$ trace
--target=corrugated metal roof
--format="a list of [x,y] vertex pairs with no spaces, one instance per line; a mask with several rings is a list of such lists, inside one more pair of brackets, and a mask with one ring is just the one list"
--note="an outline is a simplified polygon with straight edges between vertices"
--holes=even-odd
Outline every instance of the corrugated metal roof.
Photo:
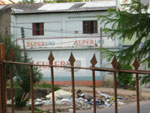
[[105,0],[105,1],[89,2],[83,2],[67,3],[48,3],[46,4],[42,3],[26,4],[16,4],[8,5],[2,9],[4,10],[10,8],[12,9],[12,14],[32,14],[36,13],[34,14],[43,13],[65,13],[80,12],[99,11],[103,10],[107,10],[109,8],[115,8],[116,4],[115,6],[115,1],[109,1],[111,0],[107,1]]

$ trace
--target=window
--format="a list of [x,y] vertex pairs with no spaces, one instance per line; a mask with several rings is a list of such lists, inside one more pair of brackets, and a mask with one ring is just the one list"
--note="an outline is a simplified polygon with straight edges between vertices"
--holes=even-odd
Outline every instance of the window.
[[40,35],[44,35],[44,23],[34,23],[33,22],[32,27],[33,36]]
[[97,21],[95,20],[93,21],[83,21],[83,32],[84,34],[88,34],[97,33]]

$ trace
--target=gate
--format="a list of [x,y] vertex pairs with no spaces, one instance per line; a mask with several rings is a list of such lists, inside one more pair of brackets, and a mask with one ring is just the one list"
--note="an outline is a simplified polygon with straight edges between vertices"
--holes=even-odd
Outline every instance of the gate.
[[96,57],[94,53],[93,57],[90,62],[91,62],[91,67],[74,67],[75,58],[74,57],[72,53],[71,54],[69,59],[70,63],[71,66],[55,66],[53,65],[54,57],[52,52],[50,52],[50,54],[48,58],[49,62],[49,65],[37,65],[32,63],[28,63],[16,62],[12,61],[13,57],[13,53],[11,52],[9,55],[9,61],[6,61],[5,59],[5,55],[4,44],[0,44],[0,113],[8,113],[7,108],[7,98],[6,93],[7,95],[6,88],[6,80],[5,67],[6,69],[5,64],[9,64],[10,65],[11,85],[11,99],[12,113],[15,113],[14,108],[14,100],[13,75],[13,69],[12,69],[14,64],[17,65],[26,65],[30,67],[30,71],[29,69],[30,75],[30,84],[32,103],[32,113],[34,113],[34,97],[33,78],[33,67],[36,66],[47,66],[50,68],[51,76],[52,95],[52,113],[56,113],[55,108],[55,102],[54,83],[54,67],[64,68],[68,68],[71,69],[71,73],[70,73],[72,80],[72,94],[73,100],[72,98],[73,106],[73,113],[76,113],[75,94],[75,81],[74,76],[75,78],[75,74],[74,70],[76,69],[80,69],[91,70],[91,74],[93,83],[92,88],[93,86],[93,113],[96,113],[96,92],[95,87],[96,89],[95,80],[95,73],[96,71],[113,72],[114,82],[114,89],[115,107],[115,113],[118,113],[117,93],[117,81],[116,76],[118,72],[120,72],[131,73],[136,74],[136,91],[137,109],[137,113],[140,113],[139,91],[139,74],[150,74],[150,71],[140,70],[139,71],[139,66],[140,66],[136,58],[133,64],[134,70],[126,70],[120,69],[120,64],[117,60],[115,56],[112,61],[112,67],[114,68],[105,68],[95,67],[95,66],[97,63]]

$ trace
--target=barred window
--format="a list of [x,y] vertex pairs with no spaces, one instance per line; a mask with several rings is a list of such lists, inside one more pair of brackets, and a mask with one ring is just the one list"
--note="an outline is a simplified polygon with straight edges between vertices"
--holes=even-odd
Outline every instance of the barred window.
[[97,33],[98,32],[97,29],[97,21],[95,20],[91,21],[83,21],[83,32],[84,34],[88,34]]
[[44,23],[33,23],[32,26],[32,30],[33,36],[40,35],[44,35]]

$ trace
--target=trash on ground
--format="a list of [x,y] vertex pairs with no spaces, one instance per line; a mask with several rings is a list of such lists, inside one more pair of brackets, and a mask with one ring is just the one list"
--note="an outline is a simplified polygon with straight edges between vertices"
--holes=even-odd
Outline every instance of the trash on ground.
[[[66,108],[67,110],[65,111],[71,111],[73,110],[73,106],[72,93],[61,89],[62,90],[55,91],[55,105],[59,107]],[[76,105],[76,109],[80,110],[84,110],[93,109],[93,96],[89,95],[90,94],[85,94],[83,91],[79,90],[76,91],[75,101]],[[114,105],[115,101],[115,98],[114,97],[107,94],[100,92],[102,91],[97,91],[96,98],[96,106],[99,108],[109,107]],[[38,98],[34,100],[34,105],[37,106],[47,106],[52,105],[52,93],[49,94],[44,97],[46,98]],[[123,98],[119,96],[117,96],[118,105],[122,105],[126,104],[124,102],[124,98]],[[32,103],[32,99],[29,99],[28,103],[27,101],[27,105],[31,105]],[[8,100],[7,103],[10,104],[11,104],[11,100]]]
[[[72,93],[61,89],[59,90],[54,92],[55,98],[55,99],[60,98],[62,98],[71,97]],[[51,93],[47,95],[46,96],[47,99],[51,99],[52,97],[52,93]]]

